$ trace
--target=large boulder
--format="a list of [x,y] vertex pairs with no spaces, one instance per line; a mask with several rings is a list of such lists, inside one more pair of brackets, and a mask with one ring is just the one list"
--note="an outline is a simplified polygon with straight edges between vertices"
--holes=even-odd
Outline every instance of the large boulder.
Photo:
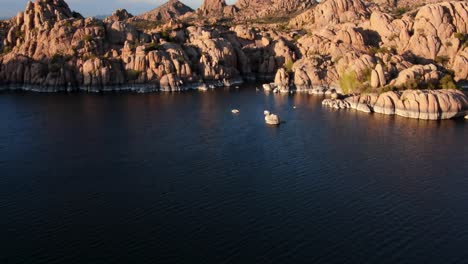
[[279,69],[275,77],[275,81],[274,82],[280,92],[285,92],[283,93],[289,92],[289,82],[290,82],[289,78],[289,74],[284,68],[280,68],[282,69]]
[[[468,98],[463,92],[456,90],[407,90],[400,92],[387,92],[379,95],[375,94],[360,95],[349,97],[345,99],[346,105],[353,109],[364,112],[372,112],[390,115],[396,115],[409,118],[428,120],[435,120],[448,119],[465,116],[468,111]],[[324,105],[333,105],[328,100]]]
[[[460,45],[457,40],[453,37],[455,33],[464,34],[468,34],[468,23],[466,19],[468,16],[468,3],[464,1],[460,2],[445,2],[436,4],[432,4],[424,6],[419,10],[416,16],[413,28],[414,34],[411,38],[408,45],[408,50],[414,54],[421,57],[434,60],[439,56],[446,56],[453,57]],[[451,43],[449,46],[447,43]]]
[[194,10],[181,2],[177,0],[170,0],[162,5],[152,10],[137,16],[135,19],[140,20],[158,21],[165,22],[178,18]]
[[[442,77],[442,73],[438,70],[436,66],[432,64],[427,65],[415,65],[407,69],[400,71],[397,78],[392,81],[391,85],[398,87],[403,87],[411,83],[414,83],[419,85],[422,84],[435,83]],[[417,87],[411,87],[416,89]]]
[[457,55],[454,60],[453,66],[453,70],[455,74],[455,81],[459,81],[468,80],[468,47],[467,47],[462,51],[460,51]]
[[371,75],[371,86],[374,88],[382,87],[386,85],[386,79],[382,65],[380,63],[372,70]]
[[113,22],[114,21],[125,21],[133,17],[133,15],[129,13],[126,9],[117,9],[112,15],[104,19],[104,22],[109,23]]

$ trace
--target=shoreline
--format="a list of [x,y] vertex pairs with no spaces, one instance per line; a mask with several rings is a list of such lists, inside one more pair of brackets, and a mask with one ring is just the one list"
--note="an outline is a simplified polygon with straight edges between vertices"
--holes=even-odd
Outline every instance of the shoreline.
[[21,91],[35,93],[47,93],[76,92],[90,93],[113,92],[125,92],[144,93],[167,92],[181,92],[195,90],[204,91],[212,89],[223,88],[221,87],[228,88],[233,87],[247,83],[249,83],[240,78],[221,81],[208,81],[201,83],[196,82],[192,83],[178,85],[175,89],[169,86],[162,86],[155,84],[128,84],[116,85],[94,86],[77,86],[69,85],[58,88],[55,86],[48,86],[33,84],[4,84],[0,85],[0,92],[5,91]]
[[427,120],[444,120],[460,118],[467,118],[468,112],[468,97],[466,92],[458,90],[406,90],[395,92],[388,92],[380,94],[370,94],[350,95],[341,99],[323,99],[322,106],[338,110],[347,109],[351,109],[370,114],[376,113],[386,115],[393,115],[412,119]]
[[[293,86],[285,92],[281,90],[273,83],[264,83],[257,81],[245,81],[240,78],[235,80],[215,81],[196,83],[182,84],[175,89],[168,87],[159,87],[155,85],[145,84],[84,87],[74,87],[70,86],[60,89],[38,85],[0,85],[0,92],[19,92],[49,94],[62,93],[86,93],[90,94],[109,93],[127,93],[146,94],[163,92],[164,93],[198,91],[202,92],[224,88],[232,88],[239,89],[241,85],[250,84],[268,94],[293,94],[297,93],[323,97],[322,106],[338,110],[350,109],[369,114],[393,115],[413,119],[436,121],[461,118],[467,119],[468,113],[468,97],[466,91],[454,90],[408,90],[378,94],[373,93],[369,94],[349,95],[342,94],[340,88],[332,86],[328,87],[317,86],[298,90]],[[260,88],[267,84],[271,89]]]

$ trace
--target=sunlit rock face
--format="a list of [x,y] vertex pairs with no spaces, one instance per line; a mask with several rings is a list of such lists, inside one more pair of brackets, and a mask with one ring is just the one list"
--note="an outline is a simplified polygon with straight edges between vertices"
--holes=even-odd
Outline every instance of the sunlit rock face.
[[389,7],[389,3],[360,0],[295,1],[265,0],[239,0],[235,5],[227,5],[224,0],[205,0],[200,9],[193,11],[176,0],[172,0],[153,10],[135,17],[122,8],[103,20],[85,18],[70,9],[63,0],[39,0],[28,4],[26,8],[11,20],[0,22],[0,79],[3,84],[30,84],[49,87],[45,90],[76,89],[98,89],[121,85],[147,85],[149,90],[179,91],[204,83],[227,85],[248,80],[264,80],[284,92],[302,91],[321,94],[335,89],[346,93],[379,92],[391,90],[438,88],[455,88],[455,82],[466,83],[468,76],[468,4],[463,1],[450,1],[423,5],[402,10]]
[[435,120],[448,119],[465,116],[468,111],[468,97],[462,92],[454,90],[440,90],[436,91],[422,90],[407,90],[400,92],[388,92],[381,94],[371,94],[352,96],[343,100],[337,99],[327,99],[323,101],[323,105],[329,107],[337,109],[354,109],[362,112],[371,113],[371,112],[388,115],[396,115],[409,118],[427,120]]
[[165,4],[150,11],[137,16],[136,19],[148,20],[153,21],[160,21],[165,22],[177,18],[186,14],[193,11],[193,9],[187,6],[181,2],[177,0],[170,0]]

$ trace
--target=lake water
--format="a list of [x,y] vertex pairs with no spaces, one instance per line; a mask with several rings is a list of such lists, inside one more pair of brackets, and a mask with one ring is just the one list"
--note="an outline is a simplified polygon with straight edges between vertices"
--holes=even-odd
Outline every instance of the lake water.
[[[248,86],[238,90],[221,90],[205,92],[138,94],[65,94],[0,93],[0,263],[307,263],[467,263],[468,255],[468,121],[422,121],[379,115],[370,115],[353,111],[335,111],[321,107],[321,98],[307,95],[268,95]],[[263,114],[265,109],[278,113],[285,123],[278,127],[265,126]],[[239,115],[231,114],[233,107],[241,110]]]

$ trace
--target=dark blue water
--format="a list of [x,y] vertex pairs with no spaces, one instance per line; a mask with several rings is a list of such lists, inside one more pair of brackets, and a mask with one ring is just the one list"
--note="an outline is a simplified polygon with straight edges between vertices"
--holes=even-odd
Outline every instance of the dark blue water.
[[[236,91],[219,90],[205,93],[109,94],[56,94],[0,93],[0,263],[307,263],[466,263],[468,258],[468,125],[466,121],[423,121],[346,111],[335,112],[320,105],[321,98],[305,95],[266,95],[250,87]],[[265,126],[262,113],[265,109],[278,113],[286,122],[277,128]],[[236,116],[230,113],[233,107],[242,112]]]

